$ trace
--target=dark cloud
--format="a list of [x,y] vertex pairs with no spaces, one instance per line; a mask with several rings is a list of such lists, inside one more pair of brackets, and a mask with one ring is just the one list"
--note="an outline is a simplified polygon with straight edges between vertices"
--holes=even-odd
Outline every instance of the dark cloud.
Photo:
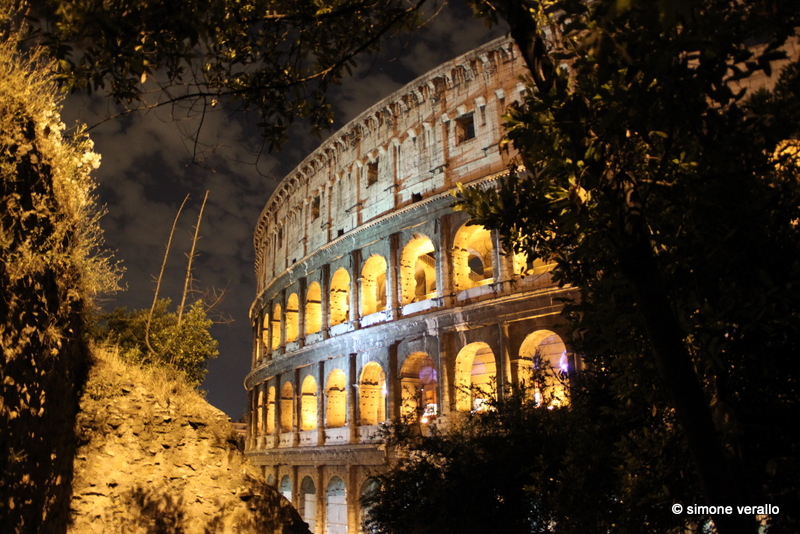
[[[249,370],[252,336],[247,313],[255,295],[253,232],[259,214],[280,179],[320,143],[302,124],[290,129],[290,139],[279,154],[263,153],[260,139],[249,118],[225,109],[216,109],[205,117],[197,146],[191,139],[199,124],[191,110],[165,108],[100,123],[110,113],[108,101],[98,98],[69,98],[64,114],[67,125],[78,118],[89,124],[99,124],[90,132],[103,161],[98,173],[98,193],[108,212],[102,222],[108,246],[125,265],[124,291],[112,296],[103,306],[108,309],[118,306],[136,308],[149,307],[172,222],[183,197],[190,195],[178,225],[161,294],[179,300],[185,272],[191,234],[205,190],[210,191],[202,224],[194,275],[197,290],[225,289],[226,295],[217,312],[233,319],[234,323],[214,325],[213,333],[220,342],[220,357],[210,363],[208,376],[203,385],[209,401],[236,419],[246,411],[246,397],[242,383]],[[449,6],[419,32],[394,39],[379,56],[363,58],[353,77],[332,93],[340,126],[420,74],[501,34],[499,29],[489,31],[462,6]]]

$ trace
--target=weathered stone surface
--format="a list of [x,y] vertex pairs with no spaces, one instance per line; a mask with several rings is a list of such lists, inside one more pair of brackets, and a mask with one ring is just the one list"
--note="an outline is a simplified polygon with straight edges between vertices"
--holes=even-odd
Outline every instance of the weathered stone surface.
[[291,505],[276,491],[267,485],[256,469],[249,465],[237,446],[237,438],[225,414],[208,404],[194,392],[168,382],[152,384],[152,377],[138,369],[128,367],[113,356],[100,356],[93,369],[82,399],[77,431],[81,445],[75,458],[70,533],[135,533],[158,532],[207,533],[242,532],[307,533],[307,528]]

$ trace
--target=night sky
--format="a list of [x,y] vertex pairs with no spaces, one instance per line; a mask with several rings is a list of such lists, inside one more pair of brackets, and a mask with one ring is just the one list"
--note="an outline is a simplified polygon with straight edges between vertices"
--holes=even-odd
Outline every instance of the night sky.
[[[189,110],[161,108],[152,112],[105,120],[118,111],[110,101],[97,97],[69,96],[62,116],[69,127],[78,118],[92,127],[90,134],[103,161],[97,174],[99,199],[108,212],[101,221],[107,246],[126,270],[122,279],[123,291],[106,297],[100,304],[108,310],[124,305],[130,309],[149,308],[173,218],[185,195],[190,194],[177,228],[160,296],[180,301],[191,235],[204,193],[210,191],[200,231],[201,237],[194,266],[195,287],[202,291],[225,290],[225,298],[215,311],[232,322],[214,325],[211,332],[219,342],[220,357],[210,362],[208,376],[200,388],[207,392],[207,400],[236,420],[246,412],[246,395],[242,382],[250,367],[252,335],[247,312],[255,296],[253,233],[258,216],[278,182],[321,142],[302,125],[295,125],[281,153],[262,152],[258,131],[252,126],[258,118],[226,109],[216,109],[205,117],[196,148],[191,133],[197,130],[200,117]],[[446,7],[420,31],[390,39],[379,56],[361,57],[354,78],[348,80],[333,93],[338,128],[376,102],[431,69],[504,33],[505,27],[488,28],[460,5]]]

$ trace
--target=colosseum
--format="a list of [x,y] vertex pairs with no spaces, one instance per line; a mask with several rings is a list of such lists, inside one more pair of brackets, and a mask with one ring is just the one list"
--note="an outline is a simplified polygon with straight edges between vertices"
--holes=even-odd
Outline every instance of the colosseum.
[[323,143],[283,180],[263,209],[255,232],[257,295],[250,312],[255,335],[251,371],[244,382],[250,398],[247,454],[317,533],[360,532],[359,497],[377,483],[372,478],[391,462],[391,452],[379,446],[381,424],[403,416],[417,418],[420,425],[443,424],[464,412],[480,411],[489,397],[524,378],[526,372],[544,360],[555,375],[571,371],[578,364],[563,343],[559,326],[559,301],[568,291],[551,283],[548,265],[502,251],[496,234],[480,226],[468,225],[466,214],[453,211],[452,191],[458,183],[489,189],[506,172],[514,154],[500,150],[503,111],[526,90],[519,77],[528,71],[509,39],[498,39],[435,69],[370,108]]

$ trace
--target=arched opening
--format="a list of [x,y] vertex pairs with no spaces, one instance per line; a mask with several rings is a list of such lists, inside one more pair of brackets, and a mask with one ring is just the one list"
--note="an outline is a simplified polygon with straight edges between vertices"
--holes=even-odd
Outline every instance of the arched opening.
[[348,321],[350,284],[350,275],[344,268],[340,268],[334,274],[331,280],[330,299],[330,325],[334,326]]
[[301,431],[311,430],[317,428],[317,385],[315,379],[309,375],[303,381],[301,389]]
[[386,419],[386,400],[387,394],[385,373],[379,364],[375,362],[369,362],[364,366],[359,383],[359,401],[360,425],[375,425]]
[[[380,490],[380,484],[376,478],[369,477],[362,485],[360,495],[360,502],[373,495]],[[369,508],[363,506],[360,511],[360,519],[359,524],[363,524],[369,512]],[[364,532],[361,529],[360,532]]]
[[256,435],[259,436],[263,435],[263,429],[264,402],[264,394],[263,385],[259,387],[257,399],[257,408]]
[[270,386],[268,391],[267,398],[267,409],[266,430],[268,435],[274,434],[275,428],[275,386]]
[[496,364],[493,352],[487,344],[482,342],[474,342],[462,348],[457,357],[455,369],[456,407],[458,411],[483,411],[490,400],[496,398]]
[[299,300],[297,294],[292,293],[287,300],[286,311],[286,342],[288,343],[296,341],[299,335]]
[[282,388],[280,411],[280,432],[291,432],[293,429],[293,388],[291,382],[285,382]]
[[261,334],[261,341],[263,345],[265,351],[271,350],[271,345],[269,335],[269,327],[270,317],[268,313],[265,313],[263,318]]
[[303,520],[308,524],[310,532],[314,533],[316,529],[316,519],[317,503],[316,488],[313,479],[309,476],[305,476],[301,483],[300,493],[299,512]]
[[465,224],[460,227],[455,236],[452,256],[454,281],[456,290],[460,291],[488,283],[493,279],[494,271],[492,260],[493,246],[491,232],[480,225],[469,225]]
[[537,404],[554,407],[568,404],[567,383],[569,368],[569,361],[565,344],[559,336],[550,330],[540,330],[527,335],[520,348],[519,377],[532,385],[532,393]]
[[436,294],[436,264],[435,249],[431,240],[427,237],[416,234],[414,239],[410,240],[403,250],[400,261],[401,295],[403,304],[434,298]]
[[286,498],[290,502],[292,502],[292,483],[290,478],[288,475],[284,475],[281,479],[279,487],[279,491],[282,496]]
[[347,518],[346,487],[344,482],[339,476],[333,476],[327,486],[326,495],[326,530],[327,534],[347,534],[348,526]]
[[280,304],[275,304],[273,309],[272,320],[272,337],[271,350],[275,351],[279,348],[281,339],[281,318],[282,308]]
[[403,364],[400,375],[400,380],[402,396],[401,413],[404,417],[411,417],[420,416],[422,422],[426,423],[438,416],[438,375],[433,361],[427,354],[420,352],[409,355]]
[[329,375],[327,380],[326,389],[327,404],[326,411],[326,428],[337,428],[345,426],[346,422],[347,403],[346,380],[345,373],[339,369],[334,369]]
[[381,256],[377,255],[373,255],[365,262],[362,272],[361,285],[362,315],[367,315],[385,310],[387,303],[386,283],[387,261]]
[[305,334],[307,335],[316,333],[320,331],[322,326],[321,288],[319,282],[312,282],[309,286],[307,293],[305,308]]

